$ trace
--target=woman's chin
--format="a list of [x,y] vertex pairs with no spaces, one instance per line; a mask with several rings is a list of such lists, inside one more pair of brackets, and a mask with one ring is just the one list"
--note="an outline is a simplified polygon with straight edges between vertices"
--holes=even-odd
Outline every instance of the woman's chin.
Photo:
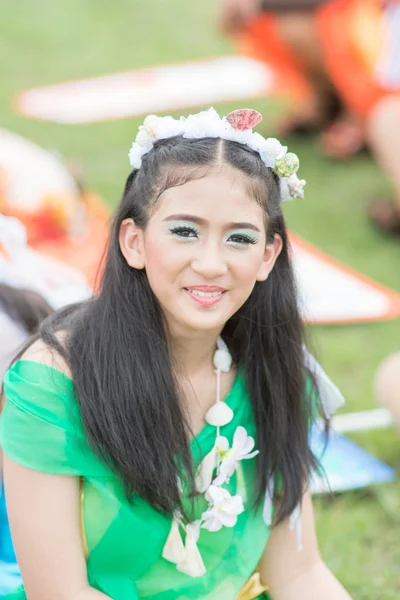
[[219,313],[213,313],[215,314],[210,313],[198,314],[185,314],[181,313],[175,315],[175,321],[180,327],[197,331],[218,330],[222,329],[229,317],[230,316]]

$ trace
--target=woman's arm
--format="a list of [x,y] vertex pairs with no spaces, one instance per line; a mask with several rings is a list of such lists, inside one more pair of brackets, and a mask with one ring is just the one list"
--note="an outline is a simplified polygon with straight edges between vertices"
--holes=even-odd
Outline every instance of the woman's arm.
[[272,529],[271,535],[258,567],[262,581],[271,588],[269,592],[273,600],[297,600],[302,597],[311,600],[351,600],[348,594],[322,561],[318,550],[311,499],[308,492],[304,497],[302,505],[302,540],[303,548],[300,552],[297,546],[296,533],[289,530],[289,522],[285,521]]
[[80,533],[80,515],[79,478],[40,473],[23,467],[4,455],[4,475],[8,513],[13,540],[25,587],[28,600],[112,600],[108,597],[88,586],[86,564],[82,548]]

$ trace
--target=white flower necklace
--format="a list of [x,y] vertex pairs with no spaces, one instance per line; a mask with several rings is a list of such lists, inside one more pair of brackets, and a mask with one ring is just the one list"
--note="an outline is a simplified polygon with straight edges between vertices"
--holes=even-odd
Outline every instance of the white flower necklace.
[[[178,570],[192,577],[200,577],[207,572],[197,544],[202,528],[215,533],[225,527],[235,527],[238,517],[244,510],[244,493],[231,496],[228,490],[223,487],[230,479],[237,469],[240,460],[253,458],[259,451],[253,451],[255,440],[248,435],[244,427],[238,426],[235,431],[231,449],[228,439],[220,434],[220,428],[232,421],[234,415],[232,410],[220,397],[220,385],[221,373],[230,371],[232,359],[225,342],[220,336],[217,341],[217,348],[213,360],[217,380],[216,391],[216,403],[206,412],[205,419],[208,424],[216,428],[216,438],[212,449],[204,458],[198,468],[195,479],[197,491],[204,494],[208,507],[198,520],[185,524],[181,514],[177,511],[174,515],[170,531],[162,552],[162,557],[175,564]],[[344,401],[339,391],[326,375],[313,356],[304,347],[305,365],[313,371],[318,381],[318,388],[325,414],[329,418]],[[263,520],[268,527],[272,525],[274,490],[274,477],[271,476],[266,488],[263,510]],[[302,531],[301,510],[300,505],[295,508],[289,520],[289,529],[296,531],[298,551],[302,549]],[[181,528],[186,533],[185,544],[180,532]]]
[[[235,431],[231,449],[228,439],[220,434],[220,428],[232,421],[234,414],[232,410],[225,402],[221,401],[220,393],[221,373],[230,371],[232,359],[224,340],[220,336],[217,341],[217,349],[213,358],[216,377],[216,403],[206,412],[205,421],[216,428],[216,439],[212,449],[204,458],[198,468],[195,479],[196,488],[198,492],[203,493],[208,503],[208,507],[202,514],[199,520],[185,524],[180,513],[176,512],[173,518],[171,529],[162,552],[163,558],[175,564],[179,571],[193,577],[199,577],[207,572],[197,544],[202,528],[212,532],[217,532],[223,527],[234,527],[237,522],[238,515],[244,512],[243,496],[239,494],[231,496],[228,490],[222,486],[228,482],[237,469],[240,460],[253,458],[259,451],[253,451],[255,443],[254,439],[248,435],[244,427],[240,426]],[[182,528],[187,535],[184,544],[180,532]]]

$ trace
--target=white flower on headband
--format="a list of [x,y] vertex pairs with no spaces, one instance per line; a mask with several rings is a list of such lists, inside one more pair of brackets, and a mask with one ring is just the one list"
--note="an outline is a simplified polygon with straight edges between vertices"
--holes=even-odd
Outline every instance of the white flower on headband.
[[281,200],[286,201],[291,199],[296,198],[304,199],[304,186],[306,185],[306,181],[298,178],[296,174],[294,174],[289,177],[280,177],[280,182]]
[[159,117],[155,115],[149,115],[145,120],[142,126],[139,127],[139,131],[129,153],[129,157],[130,163],[133,168],[140,169],[142,164],[142,157],[150,151],[157,140],[170,138],[179,135],[183,135],[185,130],[183,124],[169,116],[163,117]]
[[253,127],[262,121],[262,116],[257,111],[249,109],[240,109],[232,112],[227,117],[221,118],[213,107],[197,114],[184,117],[177,120],[169,116],[161,117],[154,115],[148,115],[140,129],[129,153],[130,164],[135,169],[140,169],[142,164],[142,157],[151,151],[156,141],[177,136],[181,136],[188,139],[217,138],[236,142],[247,146],[259,154],[265,165],[273,170],[280,177],[281,193],[282,200],[298,197],[303,198],[305,181],[298,179],[296,173],[299,167],[299,159],[295,154],[287,152],[287,147],[285,147],[275,138],[264,139],[261,134],[251,131]]
[[197,139],[209,137],[222,137],[224,133],[224,125],[223,121],[213,107],[208,110],[201,112],[195,115],[190,115],[186,118],[182,117],[181,121],[184,127],[183,137],[191,139]]
[[251,147],[254,151],[259,153],[261,155],[262,148],[265,147],[266,143],[272,138],[265,139],[262,135],[257,132],[252,132],[250,143],[248,143],[249,147]]
[[[274,168],[276,161],[282,159],[285,155],[287,151],[287,147],[282,146],[282,144],[275,138],[267,138],[258,150],[263,161],[267,167]],[[255,147],[253,149],[257,151]]]
[[156,138],[154,138],[148,134],[144,127],[145,126],[139,126],[139,131],[136,137],[136,143],[143,147],[152,147],[154,143],[155,139]]
[[145,146],[135,142],[133,143],[129,153],[129,159],[131,166],[135,169],[140,169],[142,165],[142,156],[148,153],[152,149],[153,145]]
[[227,140],[232,141],[246,145],[247,145],[251,148],[252,136],[256,134],[254,134],[251,129],[240,131],[242,130],[236,130],[230,125],[228,121],[224,120],[224,132],[222,138]]
[[304,199],[304,186],[306,185],[306,181],[304,180],[305,179],[301,180],[296,176],[298,175],[294,175],[288,178],[288,185],[290,196],[291,197],[295,197],[299,198]]
[[144,129],[154,140],[166,139],[172,137],[184,134],[185,130],[181,120],[176,120],[172,117],[168,116],[162,117],[158,117],[155,115],[149,115],[145,120],[143,125]]

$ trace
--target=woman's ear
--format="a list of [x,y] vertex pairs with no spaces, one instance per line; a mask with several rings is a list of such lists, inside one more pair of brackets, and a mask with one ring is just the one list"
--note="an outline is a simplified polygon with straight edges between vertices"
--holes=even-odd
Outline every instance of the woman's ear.
[[143,234],[143,230],[136,226],[135,222],[131,217],[122,221],[119,233],[119,243],[121,251],[128,265],[136,269],[144,269],[145,265],[145,258]]
[[265,281],[268,277],[273,268],[278,257],[283,247],[283,243],[281,237],[277,234],[276,234],[273,242],[267,245],[264,251],[264,256],[256,277],[257,281]]

